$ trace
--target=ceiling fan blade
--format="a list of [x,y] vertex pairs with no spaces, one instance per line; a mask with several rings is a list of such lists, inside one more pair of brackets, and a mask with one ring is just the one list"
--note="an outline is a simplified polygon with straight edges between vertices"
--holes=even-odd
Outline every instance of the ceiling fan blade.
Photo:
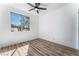
[[30,11],[31,11],[35,9],[34,7],[33,9],[27,10]]
[[39,13],[39,11],[37,10],[38,15]]
[[48,8],[44,8],[38,7],[38,9],[45,10]]
[[29,5],[33,7],[35,7],[35,6],[29,3],[26,3]]

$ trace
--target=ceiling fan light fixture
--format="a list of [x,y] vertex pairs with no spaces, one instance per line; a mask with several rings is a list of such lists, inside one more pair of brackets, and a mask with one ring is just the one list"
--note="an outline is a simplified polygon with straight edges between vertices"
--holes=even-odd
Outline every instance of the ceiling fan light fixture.
[[35,8],[35,12],[36,11],[39,9]]

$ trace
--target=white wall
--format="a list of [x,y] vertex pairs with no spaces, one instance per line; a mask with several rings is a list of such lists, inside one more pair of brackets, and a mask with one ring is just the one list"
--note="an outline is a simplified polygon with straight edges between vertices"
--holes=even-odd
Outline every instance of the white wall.
[[[31,39],[37,38],[38,35],[38,16],[37,15],[30,14],[26,12],[25,9],[23,10],[23,7],[22,6],[19,6],[19,8],[18,7],[17,8],[15,4],[14,5],[11,5],[11,4],[8,5],[8,4],[2,4],[0,5],[0,47],[7,46],[12,44],[15,44],[20,42],[27,41],[27,40],[31,40]],[[22,14],[30,17],[30,31],[27,31],[27,32],[11,32],[11,20],[10,20],[10,11],[12,11],[23,14]],[[17,4],[18,5],[18,4]]]
[[70,4],[66,5],[55,10],[54,11],[51,7],[50,10],[48,10],[45,12],[41,14],[40,13],[39,22],[39,37],[50,41],[64,45],[70,47],[77,49],[77,46],[79,45],[75,44],[79,41],[76,41],[76,33],[77,35],[76,28],[77,30],[76,25],[78,11],[75,4]]

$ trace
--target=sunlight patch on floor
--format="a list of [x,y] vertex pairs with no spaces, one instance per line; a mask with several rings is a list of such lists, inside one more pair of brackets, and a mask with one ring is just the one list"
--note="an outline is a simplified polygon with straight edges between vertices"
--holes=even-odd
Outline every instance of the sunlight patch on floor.
[[[29,46],[30,45],[26,45],[19,47],[16,49],[16,48],[12,50],[7,51],[9,50],[7,49],[8,48],[4,49],[5,50],[4,53],[2,49],[2,52],[0,52],[0,56],[11,56],[11,55],[14,56],[23,56],[27,55],[28,50]],[[12,54],[13,54],[14,55],[12,55]]]

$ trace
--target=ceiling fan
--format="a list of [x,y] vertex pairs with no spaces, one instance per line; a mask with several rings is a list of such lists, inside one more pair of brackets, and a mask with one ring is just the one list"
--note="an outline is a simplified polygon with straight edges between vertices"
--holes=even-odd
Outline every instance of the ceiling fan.
[[32,3],[26,3],[29,5],[32,7],[34,7],[28,11],[30,11],[35,10],[39,15],[39,10],[46,10],[47,8],[38,7],[42,4],[40,3],[34,3],[34,5],[30,4]]

